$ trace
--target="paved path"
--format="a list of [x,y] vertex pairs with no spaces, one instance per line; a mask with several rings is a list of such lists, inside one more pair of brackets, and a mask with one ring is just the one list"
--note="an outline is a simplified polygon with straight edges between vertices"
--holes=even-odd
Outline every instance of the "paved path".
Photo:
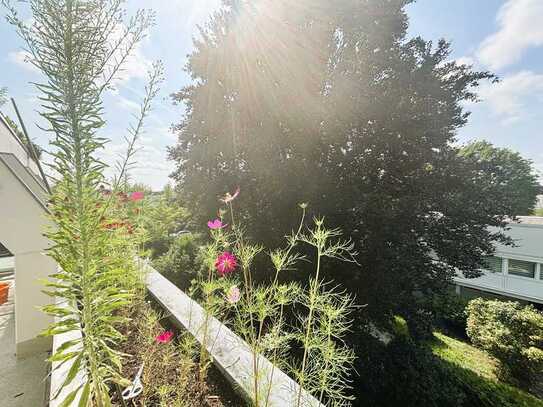
[[8,302],[0,306],[0,406],[5,407],[41,407],[45,405],[45,384],[44,379],[47,373],[47,365],[44,361],[48,354],[44,353],[23,359],[15,359],[15,330],[14,307],[14,282],[12,273],[4,271],[12,259],[0,259],[0,280],[11,284]]

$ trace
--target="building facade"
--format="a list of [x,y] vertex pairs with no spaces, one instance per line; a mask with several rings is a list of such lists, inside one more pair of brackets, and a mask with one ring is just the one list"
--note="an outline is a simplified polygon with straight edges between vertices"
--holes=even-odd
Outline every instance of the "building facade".
[[484,292],[536,303],[543,304],[543,217],[519,217],[519,223],[510,223],[510,228],[507,232],[515,241],[515,247],[497,245],[495,254],[487,259],[487,265],[483,271],[483,275],[477,278],[470,279],[466,278],[460,273],[456,278],[457,292],[461,292],[463,288],[479,290]]

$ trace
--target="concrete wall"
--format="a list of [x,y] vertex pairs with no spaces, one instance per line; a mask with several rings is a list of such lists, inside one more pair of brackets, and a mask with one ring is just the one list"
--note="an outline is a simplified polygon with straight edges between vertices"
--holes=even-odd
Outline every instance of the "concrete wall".
[[43,235],[45,227],[51,223],[46,217],[44,207],[29,191],[4,162],[0,159],[0,240],[15,256],[15,297],[16,339],[17,357],[23,357],[34,352],[49,349],[51,345],[51,338],[38,338],[37,335],[53,320],[38,309],[38,306],[50,303],[50,298],[41,292],[43,285],[39,280],[44,279],[56,271],[56,263],[45,255],[44,250],[51,244]]

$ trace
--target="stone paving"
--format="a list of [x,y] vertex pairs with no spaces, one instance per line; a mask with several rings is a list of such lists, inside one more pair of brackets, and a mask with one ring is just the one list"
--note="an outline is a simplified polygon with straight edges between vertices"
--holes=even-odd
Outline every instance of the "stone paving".
[[47,373],[47,364],[44,360],[48,355],[44,353],[18,360],[15,355],[15,335],[14,294],[15,288],[13,271],[8,271],[13,259],[0,258],[0,281],[10,282],[10,290],[8,302],[0,306],[0,407],[40,407],[45,406],[46,392],[45,380]]

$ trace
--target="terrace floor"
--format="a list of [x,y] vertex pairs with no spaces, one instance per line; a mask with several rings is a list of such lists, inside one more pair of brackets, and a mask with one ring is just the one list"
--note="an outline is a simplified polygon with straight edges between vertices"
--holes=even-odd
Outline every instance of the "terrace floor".
[[40,407],[45,405],[46,393],[45,379],[47,374],[46,352],[34,356],[18,360],[15,355],[14,281],[13,268],[13,260],[9,258],[0,258],[0,281],[11,283],[8,302],[0,306],[0,403],[2,407]]

